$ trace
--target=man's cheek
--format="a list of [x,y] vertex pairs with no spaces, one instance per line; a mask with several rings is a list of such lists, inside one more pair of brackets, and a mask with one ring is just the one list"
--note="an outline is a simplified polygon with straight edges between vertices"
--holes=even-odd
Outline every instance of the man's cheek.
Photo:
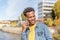
[[31,21],[31,19],[28,20]]
[[29,20],[28,20],[29,22],[31,21]]

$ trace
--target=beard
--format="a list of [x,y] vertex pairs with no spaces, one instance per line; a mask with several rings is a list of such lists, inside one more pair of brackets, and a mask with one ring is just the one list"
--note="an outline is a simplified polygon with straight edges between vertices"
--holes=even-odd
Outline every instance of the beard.
[[30,21],[28,20],[30,26],[35,24],[36,20],[32,20]]

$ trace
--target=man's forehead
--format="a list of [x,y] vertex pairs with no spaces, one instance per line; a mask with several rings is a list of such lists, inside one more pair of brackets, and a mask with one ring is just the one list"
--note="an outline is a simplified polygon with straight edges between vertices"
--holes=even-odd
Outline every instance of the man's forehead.
[[36,13],[33,11],[29,12],[27,12],[26,15],[31,15]]

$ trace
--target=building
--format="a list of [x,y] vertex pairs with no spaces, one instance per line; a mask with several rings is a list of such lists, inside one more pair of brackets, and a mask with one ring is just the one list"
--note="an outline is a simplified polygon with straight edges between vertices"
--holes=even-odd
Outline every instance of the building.
[[1,27],[4,26],[2,27],[6,26],[10,26],[10,21],[8,20],[1,20],[0,23],[0,27]]
[[10,26],[13,27],[17,27],[18,20],[10,20]]
[[18,20],[1,20],[0,23],[0,27],[7,27],[5,26],[10,27],[17,27]]
[[38,19],[45,16],[50,15],[51,11],[52,13],[52,8],[57,0],[43,0],[39,3],[38,4]]

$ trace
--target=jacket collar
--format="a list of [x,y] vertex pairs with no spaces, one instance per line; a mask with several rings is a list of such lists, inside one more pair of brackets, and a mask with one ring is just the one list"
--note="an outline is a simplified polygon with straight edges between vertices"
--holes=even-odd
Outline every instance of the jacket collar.
[[[40,23],[36,22],[36,27],[34,28],[38,28],[38,24]],[[25,30],[27,31],[28,30],[30,30],[29,27]]]

